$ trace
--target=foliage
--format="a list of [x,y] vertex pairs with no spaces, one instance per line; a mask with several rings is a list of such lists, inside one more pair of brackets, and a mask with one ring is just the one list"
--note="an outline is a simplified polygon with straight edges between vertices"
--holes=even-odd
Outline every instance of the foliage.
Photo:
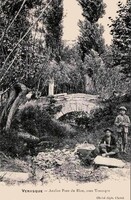
[[130,87],[130,81],[123,81],[123,77],[121,73],[119,73],[119,68],[117,67],[114,68],[113,65],[113,59],[112,52],[110,48],[106,48],[106,50],[100,57],[98,53],[94,51],[91,51],[91,53],[85,57],[85,61],[86,62],[82,63],[83,74],[85,74],[89,68],[92,69],[93,73],[93,78],[95,86],[96,93],[100,95],[103,98],[107,98],[111,96],[114,90],[115,91],[125,94],[124,93],[128,92],[128,91]]
[[[79,24],[80,28],[81,36],[79,38],[79,42],[82,55],[84,56],[84,54],[89,54],[92,49],[99,53],[100,54],[102,54],[104,50],[104,39],[102,38],[103,28],[104,27],[97,25],[99,24],[92,24],[88,21],[81,22],[81,20]],[[83,60],[83,57],[82,58]]]
[[107,69],[108,68],[112,68],[114,63],[113,62],[113,54],[111,46],[106,45],[105,48],[104,52],[101,54],[101,57]]
[[89,55],[86,55],[85,60],[85,62],[83,64],[83,73],[85,73],[87,69],[87,66],[92,69],[94,73],[97,73],[99,68],[103,66],[104,65],[103,61],[97,52],[92,50]]
[[79,23],[80,31],[80,35],[78,39],[79,40],[78,42],[80,47],[81,57],[82,61],[84,61],[85,55],[90,53],[91,49],[93,49],[101,54],[103,52],[104,48],[104,40],[102,39],[103,27],[98,25],[97,22],[100,17],[102,17],[105,12],[104,9],[105,9],[105,5],[102,0],[95,1],[89,0],[78,0],[78,2],[81,6],[82,7],[83,13],[82,13],[85,19],[84,21],[80,21]]
[[105,5],[102,0],[95,0],[97,1],[89,0],[77,0],[78,2],[81,6],[83,10],[83,11],[82,15],[89,21],[92,23],[93,23],[97,22],[100,17],[102,17],[105,12],[104,11]]
[[[24,2],[22,1],[3,1],[0,8],[1,28],[2,31],[0,37],[1,37],[0,44],[0,54],[1,60],[0,58],[1,71],[1,75],[0,73],[1,79],[6,73],[6,79],[2,80],[2,87],[6,87],[9,83],[11,77],[13,72],[15,77],[19,77],[23,75],[23,70],[25,74],[26,73],[26,69],[22,69],[25,68],[25,61],[27,58],[26,54],[29,48],[28,47],[27,48],[30,35],[29,33],[25,38],[18,46],[18,48],[14,48],[17,43],[23,36],[26,32],[28,30],[29,24],[27,18],[29,7],[28,9],[27,4],[28,0],[25,4],[21,4]],[[8,69],[14,57],[16,57],[15,61],[12,66],[11,70],[8,71]],[[18,13],[20,8],[21,8],[20,13],[15,19],[16,14]],[[5,61],[8,56],[10,56],[9,57],[6,63],[5,62]],[[13,19],[15,21],[12,23]]]
[[[42,91],[43,94],[47,94],[47,87],[49,78],[52,71],[49,61],[49,51],[47,51],[44,45],[45,40],[42,33],[40,35],[40,28],[38,28],[38,22],[33,29],[33,31],[29,31],[26,37],[20,43],[16,49],[15,46],[28,30],[33,22],[34,18],[34,12],[32,8],[40,14],[41,6],[43,9],[47,2],[43,3],[40,1],[33,0],[33,1],[28,0],[22,1],[23,0],[16,1],[12,1],[5,1],[1,2],[0,13],[0,26],[2,31],[0,33],[1,40],[0,41],[0,63],[1,67],[0,71],[1,85],[0,84],[1,89],[5,89],[10,85],[10,81],[12,77],[17,77],[18,80],[23,83],[28,87],[33,89]],[[50,30],[50,26],[52,26],[52,40],[58,38],[57,42],[55,43],[53,48],[58,48],[57,44],[61,37],[62,30],[59,26],[59,19],[58,22],[58,27],[55,27],[57,35],[53,36],[53,29],[55,25],[54,19],[49,17],[53,17],[51,8],[55,13],[55,17],[57,17],[57,12],[59,8],[58,4],[57,5],[56,1],[54,6],[52,3],[50,8],[47,10],[46,14],[48,14],[49,20],[47,20],[46,26]],[[60,16],[62,17],[62,5],[61,8],[61,12]],[[62,0],[57,2],[62,4]],[[40,37],[35,36],[38,34]],[[57,11],[56,9],[55,5],[57,6]],[[41,30],[43,32],[43,26]],[[55,6],[55,10],[53,9]]]
[[[82,14],[84,17],[84,21],[79,21],[80,32],[80,36],[78,37],[79,51],[81,58],[83,62],[81,68],[83,72],[82,74],[82,78],[84,81],[84,91],[90,93],[88,92],[94,93],[96,92],[95,83],[95,81],[93,81],[89,84],[88,82],[87,84],[87,75],[95,80],[94,75],[94,73],[96,73],[98,65],[97,64],[97,58],[98,60],[102,59],[100,57],[103,52],[104,52],[105,48],[104,40],[102,36],[102,35],[104,31],[103,26],[98,24],[97,21],[98,23],[99,18],[101,18],[105,12],[105,5],[102,0],[95,1],[89,0],[78,0],[78,2],[81,6],[83,11]],[[99,56],[91,55],[94,54],[94,51],[99,54]],[[84,74],[86,74],[86,77],[84,77]]]
[[[21,106],[21,107],[18,111],[13,123],[15,124],[11,127],[17,127],[17,129],[22,128],[26,131],[35,136],[40,137],[46,135],[46,134],[54,136],[66,136],[65,132],[66,130],[66,126],[58,121],[52,118],[53,114],[56,114],[49,111],[49,107],[53,106],[51,105],[53,104],[48,104],[50,105],[45,107],[43,103],[37,103],[33,101],[29,102],[27,102],[27,104]],[[54,102],[52,98],[48,100],[52,103],[53,102]],[[56,111],[57,113],[57,110]]]
[[[50,147],[60,147],[61,143],[61,140],[70,138],[76,135],[76,131],[68,124],[65,124],[57,120],[53,119],[53,114],[59,110],[59,112],[61,108],[56,106],[57,107],[53,108],[53,104],[54,102],[51,96],[49,100],[50,102],[49,106],[45,107],[43,103],[39,103],[35,101],[31,101],[26,103],[26,104],[21,105],[13,120],[10,131],[11,135],[7,135],[4,131],[2,132],[1,130],[0,139],[0,150],[7,151],[16,156],[16,154],[21,155],[25,155],[30,152],[27,150],[31,151],[32,156],[35,152],[35,147],[38,147],[38,149],[42,149],[42,152],[45,148]],[[31,136],[35,136],[36,139],[30,140],[26,138],[26,134]],[[19,137],[19,133],[22,133],[24,137]]]
[[[58,62],[60,61],[61,49],[62,42],[61,42],[63,31],[62,32],[63,25],[62,27],[63,11],[63,0],[52,0],[52,1],[49,6],[45,13],[44,12],[42,21],[45,28],[45,40],[46,46],[51,57],[51,59],[53,58]],[[48,0],[47,1],[48,3]]]
[[119,74],[119,69],[117,68],[105,68],[103,65],[103,68],[99,68],[99,69],[96,75],[95,76],[95,77],[97,92],[102,96],[100,97],[107,98],[112,95],[113,91],[116,91],[124,94],[124,93],[128,91],[128,89],[130,86],[130,82],[126,81],[128,82],[123,81],[122,78],[121,74]]
[[113,57],[114,65],[116,66],[120,66],[120,72],[121,72],[126,76],[124,77],[129,78],[131,75],[131,44],[130,46],[131,42],[131,0],[127,1],[126,5],[123,5],[120,1],[118,4],[119,10],[117,11],[118,15],[115,20],[111,19],[112,24],[110,25],[111,29],[111,33],[113,37],[113,42],[112,46],[113,52]]

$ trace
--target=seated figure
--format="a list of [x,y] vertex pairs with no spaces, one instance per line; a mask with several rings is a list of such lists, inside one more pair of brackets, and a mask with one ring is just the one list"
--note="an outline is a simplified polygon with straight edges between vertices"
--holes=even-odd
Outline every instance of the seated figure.
[[108,156],[110,157],[111,155],[111,157],[115,155],[119,152],[117,148],[117,145],[115,137],[111,134],[114,132],[110,129],[108,128],[104,130],[105,134],[105,135],[102,139],[98,148],[99,154],[100,154],[105,157]]
[[84,163],[89,164],[93,164],[95,157],[98,157],[96,156],[100,155],[104,157],[117,157],[119,152],[118,148],[117,147],[117,143],[115,137],[111,134],[114,132],[110,129],[108,128],[104,130],[105,134],[101,140],[98,146],[99,147],[97,147],[88,154],[86,155],[84,159]]

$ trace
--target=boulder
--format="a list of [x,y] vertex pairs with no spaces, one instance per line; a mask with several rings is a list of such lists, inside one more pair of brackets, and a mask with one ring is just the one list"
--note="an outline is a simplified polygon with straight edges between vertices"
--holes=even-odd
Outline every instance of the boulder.
[[30,176],[29,177],[29,173],[17,172],[2,171],[0,173],[0,179],[3,181],[11,181],[24,182],[28,180]]
[[94,160],[94,164],[96,165],[103,166],[114,167],[123,168],[125,165],[126,164],[122,161],[118,159],[114,158],[106,158],[108,157],[97,156]]

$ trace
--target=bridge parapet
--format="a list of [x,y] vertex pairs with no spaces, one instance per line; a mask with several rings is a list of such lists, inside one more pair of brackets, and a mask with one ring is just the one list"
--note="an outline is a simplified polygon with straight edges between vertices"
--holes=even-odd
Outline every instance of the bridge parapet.
[[[58,106],[62,106],[62,107],[61,111],[56,113],[54,117],[57,119],[66,114],[72,112],[83,112],[81,111],[88,113],[89,115],[91,111],[99,107],[99,103],[98,102],[99,96],[97,95],[84,94],[80,93],[74,94],[69,94],[66,93],[62,94],[57,94],[51,97],[40,97],[39,99],[30,101],[23,105],[25,107],[31,105],[38,105],[46,108],[48,106],[51,104],[51,99],[55,100],[53,104],[57,107]],[[22,109],[22,108],[23,107],[19,108]]]
[[78,93],[76,94],[70,94],[58,95],[60,96],[55,95],[54,97],[57,102],[57,103],[61,103],[62,104],[62,108],[61,111],[56,114],[55,117],[57,119],[66,114],[72,112],[79,112],[83,111],[88,113],[89,115],[91,111],[99,107],[97,103],[99,96],[97,95],[93,95]]

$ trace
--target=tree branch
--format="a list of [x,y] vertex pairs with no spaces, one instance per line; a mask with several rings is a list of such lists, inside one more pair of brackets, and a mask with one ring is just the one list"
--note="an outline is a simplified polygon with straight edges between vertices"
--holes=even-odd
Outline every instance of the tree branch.
[[47,3],[45,7],[42,9],[41,13],[35,21],[31,26],[32,27],[29,27],[27,31],[23,36],[17,43],[7,57],[8,58],[6,58],[1,70],[3,70],[9,58],[12,54],[14,51],[18,46],[21,42],[27,35],[31,30],[37,22],[42,16],[45,11],[48,7],[52,1],[53,0],[50,0],[49,3]]

